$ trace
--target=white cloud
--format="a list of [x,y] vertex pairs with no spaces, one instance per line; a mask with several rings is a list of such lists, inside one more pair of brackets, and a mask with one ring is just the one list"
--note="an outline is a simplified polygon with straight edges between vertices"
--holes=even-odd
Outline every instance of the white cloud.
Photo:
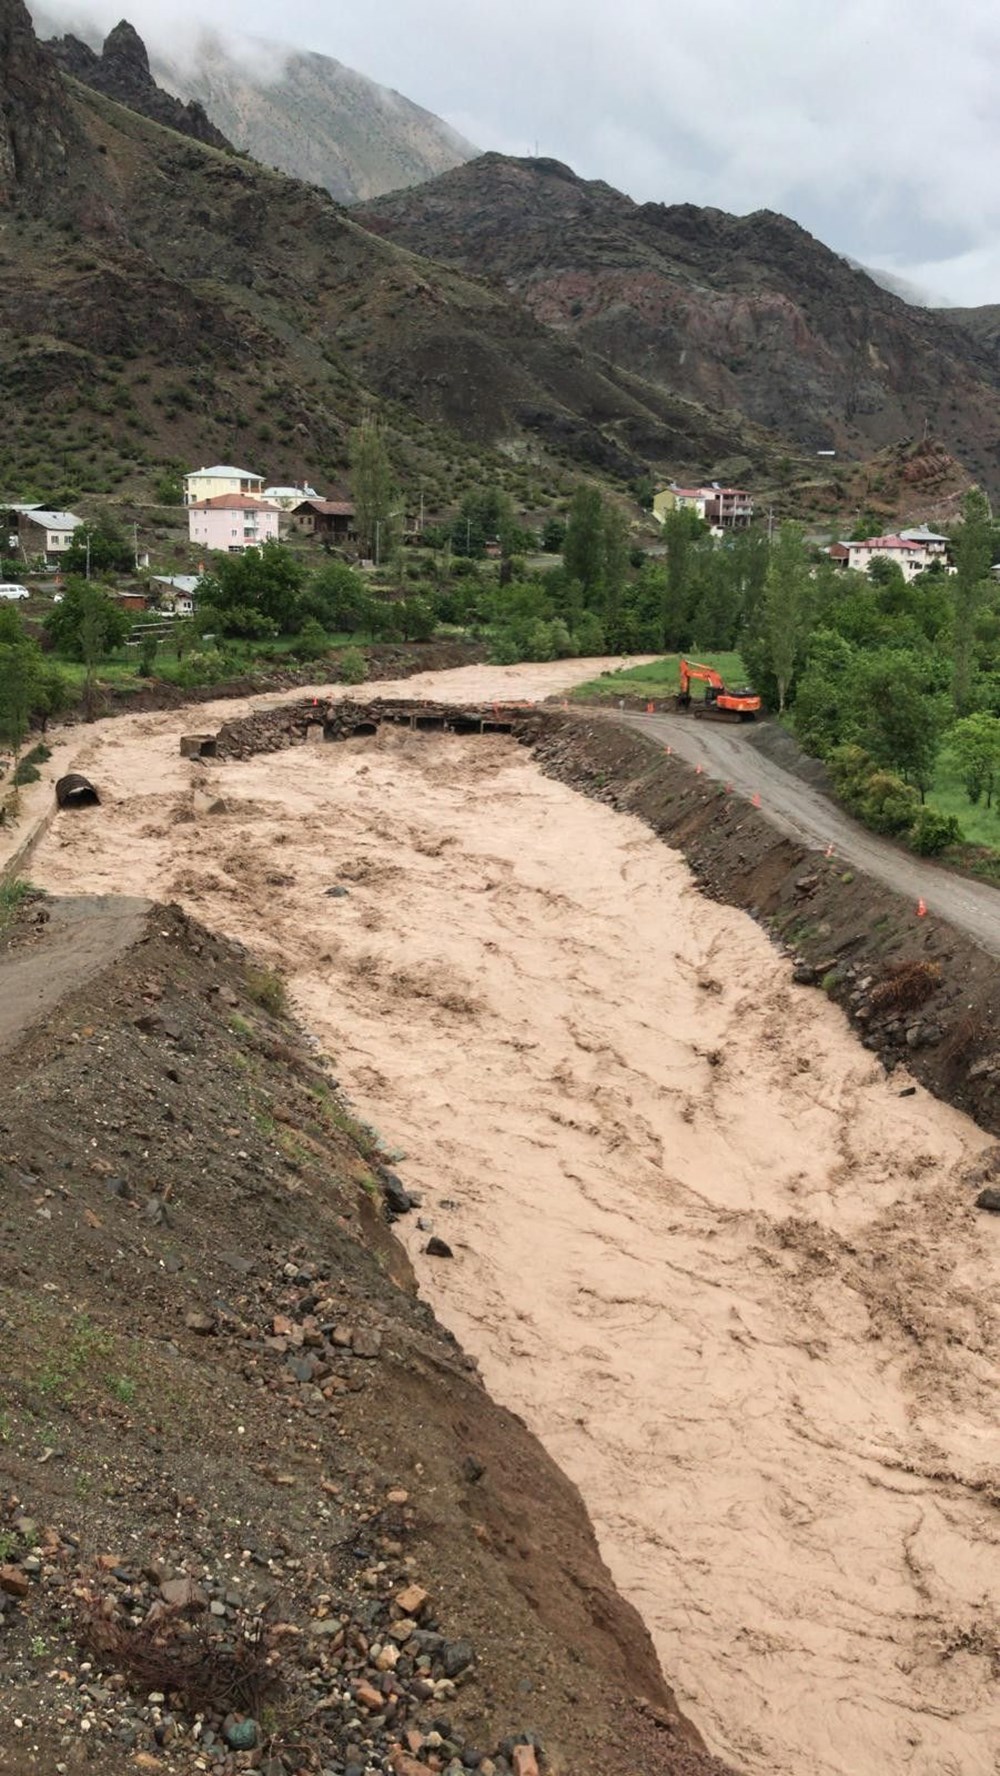
[[[955,300],[1000,298],[1000,265],[990,243],[1000,231],[1000,188],[993,171],[1000,147],[1000,108],[995,101],[995,73],[1000,63],[1000,8],[986,0],[760,0],[755,8],[734,0],[575,0],[425,0],[418,9],[400,0],[374,0],[364,9],[343,0],[302,0],[292,17],[259,0],[216,0],[212,21],[230,45],[251,33],[330,54],[437,112],[482,146],[551,155],[644,199],[708,203],[740,212],[758,208],[783,209],[838,249],[946,291]],[[177,53],[186,29],[198,30],[193,3],[187,16],[162,0],[65,0],[66,11],[94,13],[106,29],[125,10],[141,32]]]

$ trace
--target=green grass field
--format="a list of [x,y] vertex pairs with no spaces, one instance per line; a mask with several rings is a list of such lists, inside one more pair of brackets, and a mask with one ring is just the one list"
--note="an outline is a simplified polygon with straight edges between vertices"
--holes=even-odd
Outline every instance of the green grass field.
[[[589,700],[595,698],[612,700],[625,696],[655,699],[674,695],[679,689],[679,655],[672,654],[639,666],[606,673],[577,687],[572,693],[573,698]],[[718,671],[728,686],[737,688],[745,683],[745,669],[740,655],[734,652],[700,655],[699,663],[709,665]],[[697,683],[693,688],[693,695],[699,695]]]
[[944,813],[954,815],[958,820],[966,842],[1000,851],[1000,809],[995,805],[987,809],[984,799],[973,805],[967,797],[961,777],[946,749],[940,754],[933,785],[927,794],[927,802]]
[[[143,678],[139,671],[139,650],[134,648],[120,649],[96,665],[94,675],[98,686],[137,688],[155,681],[177,682],[178,664],[169,637],[159,648],[150,678]],[[227,658],[234,660],[233,674],[298,664],[293,654],[299,642],[298,636],[284,636],[261,642],[231,642],[226,649]],[[56,655],[55,659],[70,684],[77,690],[83,686],[87,670],[82,662]],[[356,638],[343,634],[329,636],[329,651],[357,645]],[[319,660],[316,667],[318,677],[322,677],[323,665]]]

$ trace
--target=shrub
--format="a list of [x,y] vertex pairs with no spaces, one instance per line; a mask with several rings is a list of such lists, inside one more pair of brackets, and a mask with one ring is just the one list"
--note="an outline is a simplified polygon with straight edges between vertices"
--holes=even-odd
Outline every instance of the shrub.
[[340,676],[341,682],[351,685],[361,684],[366,680],[368,675],[367,664],[364,656],[358,648],[347,648],[342,654],[340,660]]
[[920,855],[936,855],[951,845],[961,843],[962,831],[957,818],[925,804],[920,807],[907,836],[907,842],[910,848]]
[[925,960],[901,960],[888,965],[881,980],[872,988],[870,996],[873,1006],[880,1011],[890,1011],[899,1013],[918,1009],[927,999],[941,980],[941,968],[938,963]]
[[522,649],[512,631],[503,631],[494,638],[490,648],[490,659],[492,663],[502,665],[509,665],[517,663],[524,657]]
[[249,967],[246,971],[246,986],[248,995],[253,1002],[275,1017],[282,1015],[286,1004],[286,987],[281,977],[272,970],[266,968]]
[[296,641],[294,651],[297,658],[303,661],[317,660],[325,656],[329,648],[329,638],[321,623],[312,617],[306,620]]
[[911,828],[920,810],[919,794],[894,772],[877,770],[867,779],[856,804],[856,808],[864,822],[877,832],[888,834],[898,834],[906,832]]

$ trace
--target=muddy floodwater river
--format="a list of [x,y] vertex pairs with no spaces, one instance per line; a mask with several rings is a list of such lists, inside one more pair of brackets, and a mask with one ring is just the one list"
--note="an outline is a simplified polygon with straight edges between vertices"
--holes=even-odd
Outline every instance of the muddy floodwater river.
[[[426,1230],[402,1223],[424,1293],[478,1361],[493,1394],[521,1413],[581,1489],[615,1579],[644,1615],[681,1702],[713,1748],[746,1771],[816,1776],[994,1776],[1000,1768],[1000,1351],[998,1225],[972,1211],[967,1172],[989,1143],[969,1120],[881,1071],[823,995],[792,987],[787,965],[750,918],[701,897],[683,861],[638,823],[545,778],[513,741],[396,732],[206,768],[177,757],[177,714],[104,722],[79,742],[78,759],[102,786],[103,806],[52,825],[31,866],[44,887],[174,897],[205,922],[248,941],[286,970],[296,1008],[332,1055],[343,1086],[392,1147],[452,1261],[425,1257]],[[479,675],[474,694],[529,694],[555,685],[534,669]],[[411,694],[465,695],[461,673],[410,686]],[[226,812],[199,813],[195,784],[224,799]]]

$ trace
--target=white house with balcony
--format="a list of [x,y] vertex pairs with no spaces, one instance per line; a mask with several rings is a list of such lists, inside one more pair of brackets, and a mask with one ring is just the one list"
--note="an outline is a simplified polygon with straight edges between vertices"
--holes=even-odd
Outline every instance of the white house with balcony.
[[265,487],[263,491],[263,498],[271,503],[278,505],[283,511],[290,511],[305,499],[316,499],[320,497],[314,488],[304,483],[300,486],[278,484]]
[[260,499],[235,493],[226,493],[199,502],[189,507],[189,540],[207,550],[240,554],[247,549],[259,547],[269,540],[277,540],[279,532],[279,507]]
[[191,506],[227,494],[246,495],[262,497],[265,477],[231,465],[215,465],[193,471],[184,477],[184,504]]
[[829,552],[832,558],[853,571],[866,573],[874,560],[883,559],[895,562],[900,568],[907,583],[937,563],[949,572],[953,571],[948,560],[948,539],[930,531],[925,525],[897,533],[834,545]]

